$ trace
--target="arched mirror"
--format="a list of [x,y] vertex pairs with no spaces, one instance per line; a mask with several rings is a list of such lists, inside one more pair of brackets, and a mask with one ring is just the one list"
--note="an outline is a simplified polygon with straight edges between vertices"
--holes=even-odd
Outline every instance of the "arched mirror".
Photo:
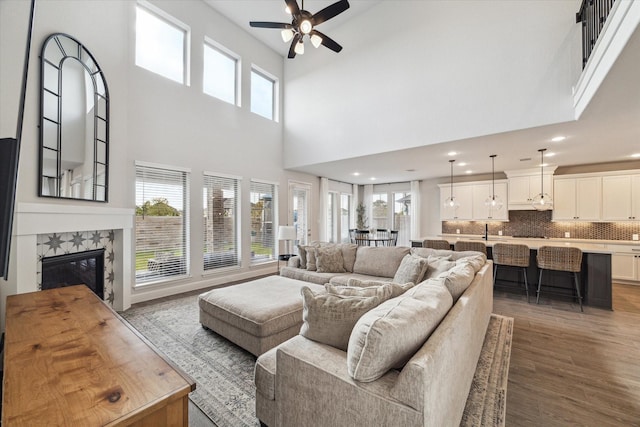
[[43,44],[41,55],[41,98],[39,195],[43,197],[78,199],[104,202],[108,200],[109,108],[108,88],[101,69],[89,51],[79,42],[69,35],[57,33],[49,36]]

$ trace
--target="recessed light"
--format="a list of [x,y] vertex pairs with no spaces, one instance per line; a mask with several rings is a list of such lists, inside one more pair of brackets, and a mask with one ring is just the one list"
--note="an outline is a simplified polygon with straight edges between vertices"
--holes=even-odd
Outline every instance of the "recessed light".
[[454,156],[458,154],[458,153],[454,151],[451,151],[446,154],[449,156]]
[[466,164],[468,163],[463,162],[462,162],[457,165],[461,167],[468,165]]
[[369,179],[373,181],[377,179],[375,177],[371,177],[371,178]]
[[466,174],[470,174],[474,171],[470,170],[465,171]]
[[559,142],[564,140],[567,138],[564,136],[557,136],[553,138],[550,140],[553,142]]
[[358,172],[354,172],[353,175],[356,176],[360,176],[360,173]]
[[415,169],[407,169],[404,171],[409,172],[415,172]]
[[640,158],[640,153],[635,153],[630,156],[630,157],[635,158]]

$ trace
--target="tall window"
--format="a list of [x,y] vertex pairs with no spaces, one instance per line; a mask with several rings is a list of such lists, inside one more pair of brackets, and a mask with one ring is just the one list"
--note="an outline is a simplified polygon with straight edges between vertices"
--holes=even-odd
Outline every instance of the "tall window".
[[340,194],[340,232],[341,242],[346,243],[350,242],[349,231],[349,226],[351,218],[351,194]]
[[275,207],[277,206],[276,193],[276,185],[257,181],[251,181],[250,186],[251,220],[251,259],[252,263],[259,263],[273,260],[275,255],[275,237],[274,230],[276,214]]
[[373,195],[373,200],[372,211],[371,226],[372,228],[389,229],[388,210],[388,193],[378,193]]
[[136,40],[135,61],[136,65],[180,83],[185,84],[189,83],[187,78],[189,42],[189,27],[145,1],[140,1],[136,8]]
[[410,192],[397,192],[393,194],[394,205],[393,216],[393,229],[399,231],[397,245],[402,246],[410,246],[411,226],[410,206],[411,200]]
[[276,102],[275,104],[277,88],[276,79],[270,76],[265,72],[253,67],[251,73],[251,111],[270,120],[275,120]]
[[235,178],[205,174],[203,190],[204,251],[203,258],[205,271],[221,268],[239,266],[238,224],[239,179]]
[[[290,212],[289,223],[294,225],[296,232],[296,243],[302,245],[307,245],[307,234],[309,229],[308,225],[309,221],[308,208],[311,186],[308,184],[293,182],[289,182],[290,208]],[[297,247],[295,247],[293,252],[297,254]]]
[[203,89],[204,93],[213,96],[231,104],[239,105],[238,101],[239,97],[238,84],[239,57],[211,40],[207,40],[204,45],[204,56]]
[[188,274],[189,270],[189,181],[189,171],[180,169],[140,163],[136,163],[136,245],[135,249],[136,285],[172,279]]

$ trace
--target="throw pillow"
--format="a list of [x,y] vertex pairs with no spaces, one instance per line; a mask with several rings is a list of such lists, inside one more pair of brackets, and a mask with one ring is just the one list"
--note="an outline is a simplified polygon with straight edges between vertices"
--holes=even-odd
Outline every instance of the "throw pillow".
[[316,266],[316,261],[315,252],[316,248],[313,246],[308,246],[305,248],[306,254],[306,260],[307,270],[310,271],[316,271],[317,267]]
[[380,298],[376,296],[368,297],[346,296],[330,294],[325,292],[316,293],[304,285],[301,290],[303,301],[303,324],[300,331],[301,335],[309,339],[346,351],[353,326],[363,314],[380,304]]
[[415,283],[409,282],[403,284],[390,282],[379,281],[369,280],[362,280],[355,278],[350,278],[347,282],[347,287],[369,287],[378,286],[391,285],[392,291],[391,298],[395,298],[415,286]]
[[336,246],[326,246],[315,249],[316,266],[317,272],[332,273],[342,273],[346,272],[341,248]]
[[406,283],[410,282],[415,283],[419,283],[425,274],[429,266],[428,259],[408,254],[403,258],[401,263],[393,278],[393,282],[398,283]]
[[300,245],[298,245],[298,252],[300,260],[300,268],[303,269],[307,269],[307,265],[306,246]]
[[431,256],[428,258],[428,269],[426,273],[424,278],[438,277],[442,273],[447,271],[452,268],[456,265],[455,261],[451,261],[451,257],[437,257]]
[[347,353],[347,366],[349,375],[356,381],[369,382],[378,379],[391,369],[402,367],[424,343],[453,305],[453,299],[447,289],[441,285],[420,287],[421,294],[428,293],[430,297],[417,299],[410,296],[405,296],[388,300],[363,315],[357,322],[350,336]]
[[380,303],[392,297],[393,287],[391,283],[386,283],[381,286],[359,287],[339,286],[328,283],[325,285],[325,289],[328,293],[336,295],[349,296],[369,297],[376,296],[380,297]]
[[469,286],[475,277],[475,272],[473,266],[469,263],[461,263],[463,264],[458,264],[454,267],[438,276],[440,278],[444,278],[444,284],[451,294],[455,303]]

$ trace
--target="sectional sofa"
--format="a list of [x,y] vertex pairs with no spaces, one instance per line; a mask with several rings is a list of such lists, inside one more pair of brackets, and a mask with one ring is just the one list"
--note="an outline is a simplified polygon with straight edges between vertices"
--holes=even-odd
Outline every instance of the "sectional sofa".
[[[321,258],[314,260],[293,257],[281,273],[285,277],[315,284],[302,289],[303,319],[300,333],[261,355],[257,360],[255,371],[256,413],[261,422],[269,426],[459,426],[492,310],[492,263],[481,253],[400,247],[381,248],[334,245],[326,250],[302,248],[307,256],[313,252]],[[343,323],[354,311],[358,312],[354,325],[349,324],[345,333]],[[413,274],[417,282],[415,286],[407,281]],[[318,284],[325,284],[325,290],[318,291]]]

